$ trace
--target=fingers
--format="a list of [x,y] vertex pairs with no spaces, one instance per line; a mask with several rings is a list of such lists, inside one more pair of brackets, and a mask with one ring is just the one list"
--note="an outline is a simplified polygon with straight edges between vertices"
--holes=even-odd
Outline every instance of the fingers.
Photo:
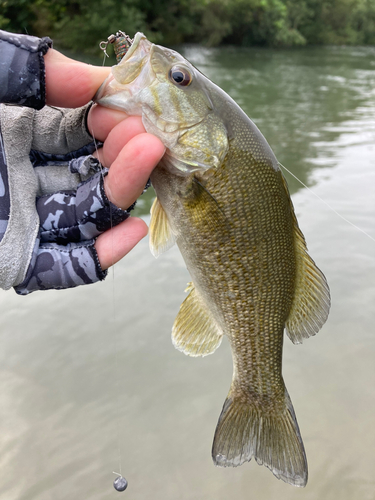
[[[127,114],[123,112],[102,107],[102,106],[95,104],[90,109],[87,120],[87,126],[90,134],[98,140],[105,141],[112,130],[126,118],[130,119]],[[134,122],[130,121],[128,127],[131,128],[133,123],[139,122],[139,126],[136,128],[140,131],[138,133],[145,131],[140,117],[132,117],[131,120],[135,120]],[[116,139],[121,141],[121,149],[127,141],[121,139],[120,134],[117,134]],[[114,139],[111,144],[115,144]]]
[[92,134],[100,140],[104,140],[103,148],[99,149],[94,155],[99,159],[103,166],[110,167],[109,173],[104,182],[105,191],[110,201],[120,208],[126,209],[140,196],[151,173],[165,152],[165,148],[159,139],[152,135],[146,133],[140,117],[134,116],[123,119],[126,115],[120,112],[109,110],[100,106],[93,106],[88,118],[88,126]]
[[133,217],[131,217],[117,226],[100,235],[95,242],[95,246],[102,269],[105,270],[109,267],[117,262],[133,249],[136,244],[147,235],[148,230],[146,224],[143,220]]
[[[65,107],[78,107],[87,104],[94,96],[100,86],[109,74],[111,69],[110,67],[98,67],[79,62],[69,58],[54,49],[49,49],[46,55],[44,56],[46,68],[46,100],[49,105]],[[101,106],[95,105],[90,110],[87,123],[90,132],[97,140],[104,141],[111,129],[128,116],[125,113],[120,111],[110,110]]]
[[[103,147],[94,154],[105,167],[110,167],[109,173],[104,180],[105,191],[110,201],[120,208],[127,209],[141,194],[153,169],[158,164],[166,149],[159,139],[152,135],[146,133],[140,117],[135,116],[124,119],[111,129],[112,125],[118,120],[121,120],[121,116],[112,114],[113,112],[96,105],[90,115],[89,127],[101,127],[102,138],[107,135]],[[96,138],[98,133],[94,130]],[[107,123],[103,124],[106,119]]]
[[[152,171],[159,162],[165,151],[165,147],[158,138],[150,134],[145,133],[140,117],[129,117],[121,121],[111,129],[112,123],[122,117],[115,116],[109,111],[98,106],[93,109],[90,125],[108,120],[108,124],[102,124],[101,132],[106,138],[102,149],[98,150],[97,155],[104,166],[110,167],[108,175],[104,178],[104,186],[108,199],[118,207],[125,210],[140,196]],[[124,257],[147,233],[147,225],[140,219],[131,217],[122,223],[99,236],[96,241],[95,246],[102,269],[106,269]]]
[[[159,139],[152,135],[146,133],[140,117],[129,117],[124,113],[93,105],[88,115],[87,126],[92,136],[104,143],[103,148],[96,153],[103,165],[111,168],[104,181],[105,191],[110,201],[120,208],[126,210],[141,194],[151,173],[165,152],[165,148]],[[55,50],[50,49],[45,56],[46,72],[46,100],[49,105],[65,107],[79,107],[89,102],[110,72],[110,68],[96,67],[72,60]],[[106,269],[127,254],[147,233],[147,225],[140,219],[132,217],[100,235],[94,243],[102,269]]]
[[134,137],[124,146],[115,160],[110,167],[109,172],[104,181],[104,185],[107,196],[116,206],[125,210],[140,196],[150,176],[152,171],[159,162],[165,151],[165,147],[158,138],[150,134],[142,133]]
[[[103,151],[104,162],[109,159],[104,158],[112,155],[111,142],[117,140],[119,134],[123,133],[128,141],[111,164],[108,175],[104,178],[104,185],[107,196],[111,202],[122,209],[126,209],[140,196],[151,173],[165,152],[165,148],[159,139],[150,134],[144,133],[137,134],[137,129],[130,125],[134,121],[129,118],[117,126],[117,130],[110,134],[105,145],[107,151]],[[95,242],[95,246],[102,269],[106,269],[117,262],[129,252],[147,233],[147,225],[140,219],[131,217],[124,222],[100,235]],[[137,119],[135,123],[141,123]]]
[[123,147],[128,144],[131,139],[140,134],[144,134],[146,132],[140,117],[132,116],[122,121],[110,131],[104,143],[103,148],[98,151],[100,160],[102,165],[109,168],[120,153]]
[[90,65],[70,59],[54,49],[49,49],[44,57],[46,70],[46,100],[49,105],[65,107],[80,107],[87,103],[91,100],[102,83],[110,72],[111,67],[98,67]]

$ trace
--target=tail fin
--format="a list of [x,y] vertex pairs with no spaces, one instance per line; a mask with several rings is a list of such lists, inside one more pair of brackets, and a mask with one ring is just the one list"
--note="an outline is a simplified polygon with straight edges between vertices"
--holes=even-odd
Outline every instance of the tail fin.
[[271,470],[276,477],[294,486],[302,487],[306,486],[308,474],[306,455],[292,404],[288,394],[285,389],[285,409],[277,414],[265,411],[258,407],[252,406],[248,399],[236,397],[232,398],[230,392],[224,404],[216,429],[212,451],[212,455],[215,465],[223,467],[236,467],[254,458],[259,465],[264,465]]

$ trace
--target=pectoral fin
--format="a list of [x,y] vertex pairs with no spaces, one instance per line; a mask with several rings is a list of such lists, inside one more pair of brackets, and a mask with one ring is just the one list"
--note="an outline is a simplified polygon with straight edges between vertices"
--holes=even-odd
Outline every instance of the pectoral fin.
[[186,354],[195,357],[208,355],[212,353],[219,347],[223,335],[216,324],[211,315],[205,308],[199,297],[193,284],[189,283],[187,290],[189,294],[182,304],[173,326],[172,333],[172,341],[175,347]]
[[153,203],[151,210],[150,233],[150,249],[152,254],[157,258],[161,254],[173,246],[176,240],[171,228],[166,214],[157,197]]
[[[297,270],[296,275],[296,281],[294,298],[290,312],[286,324],[286,333],[294,344],[302,343],[303,339],[315,335],[323,325],[327,319],[330,307],[330,294],[328,285],[325,277],[308,253],[305,239],[300,229],[291,203],[291,209],[293,218],[295,238],[296,266]],[[283,179],[287,191],[286,184],[284,178]]]

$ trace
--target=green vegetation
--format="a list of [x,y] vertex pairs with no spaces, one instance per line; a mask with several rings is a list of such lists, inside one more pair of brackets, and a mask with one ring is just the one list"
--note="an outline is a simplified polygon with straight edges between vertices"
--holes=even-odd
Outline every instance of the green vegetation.
[[120,29],[131,35],[141,30],[153,41],[169,45],[187,42],[198,42],[211,46],[228,43],[246,46],[254,45],[269,46],[294,46],[310,44],[338,44],[361,45],[375,44],[375,0],[0,0],[0,28],[16,32],[51,36],[59,47],[88,52],[98,52],[98,42]]

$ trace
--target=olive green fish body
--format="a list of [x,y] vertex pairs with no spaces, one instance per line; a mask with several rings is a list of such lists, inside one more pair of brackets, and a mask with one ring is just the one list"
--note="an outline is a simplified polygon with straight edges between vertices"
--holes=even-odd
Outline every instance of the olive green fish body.
[[[297,485],[304,485],[307,479],[307,464],[298,428],[281,373],[282,361],[283,332],[292,304],[295,287],[296,261],[292,207],[280,171],[275,169],[269,157],[257,158],[232,139],[226,159],[217,171],[193,174],[189,177],[173,176],[164,168],[156,168],[151,177],[159,200],[165,211],[194,284],[194,292],[217,328],[218,343],[224,333],[229,339],[233,355],[234,372],[229,399],[240,402],[247,409],[236,412],[232,418],[235,422],[232,427],[234,433],[243,432],[241,437],[226,433],[220,442],[221,427],[219,423],[213,450],[214,461],[219,465],[239,465],[253,456],[270,467],[277,476]],[[299,472],[293,477],[294,469],[284,475],[279,466],[256,451],[256,434],[260,432],[259,426],[253,430],[253,435],[246,435],[246,427],[251,419],[256,420],[258,415],[276,416],[267,432],[279,430],[278,416],[287,414],[290,406],[292,413],[288,415],[294,430],[292,446],[297,449]],[[205,355],[204,344],[197,351],[189,345],[189,335],[183,327],[175,326],[174,337],[175,346],[191,355]],[[243,449],[243,441],[253,442],[253,447],[247,451]],[[196,312],[193,306],[186,314],[194,319]],[[243,414],[243,425],[239,425],[238,413]],[[248,139],[244,122],[244,140]],[[182,316],[176,323],[185,322]],[[255,416],[250,414],[249,408],[253,409]],[[240,443],[236,446],[236,437]]]
[[166,213],[198,294],[211,313],[218,327],[230,339],[238,379],[243,379],[246,386],[250,384],[256,393],[271,392],[275,381],[283,387],[281,376],[281,355],[284,326],[290,310],[295,287],[295,267],[294,232],[289,198],[281,178],[281,172],[265,161],[265,166],[249,152],[236,147],[233,140],[227,156],[217,171],[203,174],[195,173],[189,177],[173,176],[165,168],[157,168],[152,175],[152,183],[157,193],[158,199]]
[[150,177],[157,196],[151,211],[150,244],[153,253],[156,257],[177,242],[192,279],[172,329],[172,339],[176,348],[191,356],[204,356],[214,352],[225,334],[230,342],[234,366],[232,384],[217,425],[212,452],[214,463],[220,466],[238,466],[254,457],[259,464],[264,464],[279,478],[296,486],[304,486],[307,481],[307,464],[303,445],[293,408],[282,377],[282,351],[284,330],[295,344],[319,331],[328,316],[330,298],[326,280],[307,253],[306,243],[298,225],[288,191],[277,161],[268,143],[254,124],[230,97],[200,73],[178,53],[152,44],[141,34],[137,34],[132,46],[121,63],[113,69],[113,76],[99,91],[97,101],[101,104],[135,114],[141,114],[146,130],[158,136],[167,147],[167,152]]

